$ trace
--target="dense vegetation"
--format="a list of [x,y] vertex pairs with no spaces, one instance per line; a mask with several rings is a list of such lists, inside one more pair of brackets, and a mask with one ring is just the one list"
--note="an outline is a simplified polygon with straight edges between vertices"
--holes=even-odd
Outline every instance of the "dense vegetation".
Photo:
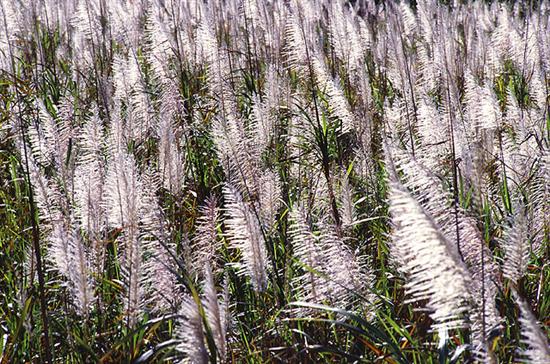
[[0,363],[293,362],[438,363],[474,362],[501,363],[518,362],[549,363],[548,330],[550,311],[549,220],[550,188],[550,4],[546,1],[504,3],[419,1],[412,3],[360,1],[164,0],[0,0]]

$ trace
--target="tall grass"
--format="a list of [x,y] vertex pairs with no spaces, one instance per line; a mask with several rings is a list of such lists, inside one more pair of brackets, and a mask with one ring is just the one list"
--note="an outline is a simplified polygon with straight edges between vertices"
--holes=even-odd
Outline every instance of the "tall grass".
[[418,363],[549,363],[550,271],[549,264],[550,4],[546,1],[508,3],[423,1],[266,1],[254,0],[200,1],[123,0],[19,1],[0,0],[0,363],[315,362]]

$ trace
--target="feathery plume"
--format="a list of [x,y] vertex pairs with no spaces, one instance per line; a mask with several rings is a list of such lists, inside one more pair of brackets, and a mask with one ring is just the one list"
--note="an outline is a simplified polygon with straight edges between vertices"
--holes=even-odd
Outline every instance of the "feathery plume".
[[122,234],[119,238],[123,248],[121,269],[125,285],[127,296],[124,301],[129,326],[133,327],[137,322],[143,307],[143,255],[143,251],[140,227],[143,205],[143,192],[141,179],[137,170],[133,156],[119,150],[113,157],[108,166],[105,189],[105,201],[109,226],[122,229]]
[[325,258],[318,238],[314,235],[308,222],[306,214],[303,207],[299,205],[295,205],[291,211],[290,217],[291,223],[289,230],[294,253],[301,263],[305,265],[303,274],[295,279],[295,287],[303,296],[302,300],[308,302],[319,303],[330,302],[328,282],[328,277],[325,276]]
[[[312,303],[337,305],[339,307],[345,307],[350,304],[357,302],[357,297],[364,295],[370,287],[371,278],[361,268],[355,256],[341,239],[334,233],[334,226],[319,221],[319,234],[314,233],[303,206],[296,204],[291,211],[291,224],[289,232],[293,246],[294,253],[300,261],[304,273],[295,279],[295,288],[299,293],[304,301]],[[373,300],[368,297],[369,303]]]
[[180,298],[180,288],[177,283],[177,265],[174,260],[176,256],[176,247],[171,238],[169,227],[156,195],[160,184],[151,170],[146,170],[142,176],[143,192],[142,196],[143,210],[141,217],[140,237],[142,244],[143,256],[149,258],[143,262],[143,276],[142,283],[145,294],[144,306],[150,304],[155,312],[169,312],[171,308],[176,307]]
[[208,324],[216,346],[217,355],[221,362],[226,361],[227,347],[226,339],[227,337],[228,305],[228,289],[226,284],[223,303],[220,301],[217,294],[212,271],[209,264],[207,262],[204,268],[204,289],[203,300],[202,300]]
[[178,320],[176,327],[176,336],[180,343],[176,346],[176,350],[185,354],[186,358],[179,363],[207,364],[209,362],[208,353],[204,340],[202,318],[197,304],[192,297],[188,296],[184,300],[178,312],[182,318]]
[[529,363],[550,363],[550,348],[545,334],[541,330],[528,304],[514,291],[513,294],[519,307],[520,313],[519,319],[521,327],[522,344],[526,345],[526,349],[521,352],[522,362]]
[[225,223],[227,227],[227,235],[232,247],[240,250],[242,255],[241,267],[239,272],[248,276],[251,280],[253,288],[257,291],[262,291],[267,288],[268,278],[268,260],[264,238],[257,218],[250,208],[243,200],[241,193],[232,185],[228,183],[224,186],[223,190],[225,203]]
[[388,146],[392,154],[394,164],[399,171],[403,173],[403,183],[425,210],[427,214],[431,217],[454,251],[466,265],[471,277],[472,292],[483,292],[483,294],[473,296],[475,303],[472,316],[472,330],[474,334],[474,345],[480,353],[488,350],[482,349],[485,344],[483,337],[489,337],[492,330],[498,328],[501,319],[496,306],[496,295],[501,286],[498,267],[493,261],[491,252],[485,243],[479,231],[473,218],[467,216],[463,210],[456,205],[453,212],[451,207],[452,195],[444,189],[441,181],[432,173],[428,167],[404,151],[399,152],[398,148]]
[[[226,361],[227,347],[226,339],[227,333],[228,296],[226,287],[224,301],[220,302],[214,283],[214,279],[208,262],[204,268],[204,291],[202,296],[199,301],[189,296],[184,299],[179,312],[182,317],[177,323],[176,336],[180,342],[176,349],[186,355],[186,359],[191,363],[208,363],[210,358],[217,358],[222,362]],[[211,336],[215,349],[209,343],[207,346],[207,336]],[[210,352],[213,348],[217,352]]]
[[407,292],[411,297],[408,302],[414,302],[427,299],[426,307],[431,311],[430,316],[434,321],[434,326],[439,329],[467,326],[463,316],[471,306],[472,296],[469,289],[472,279],[457,253],[438,228],[434,221],[411,195],[398,179],[389,149],[386,147],[386,164],[389,177],[390,188],[388,197],[389,209],[394,229],[392,235],[391,254],[401,269],[408,277],[408,281],[405,287]]
[[266,231],[270,231],[274,224],[276,219],[276,216],[281,205],[281,190],[278,173],[268,170],[263,173],[264,174],[260,177],[259,206],[260,221],[266,229]]
[[217,199],[212,195],[206,199],[205,203],[199,208],[199,216],[197,219],[195,236],[192,241],[193,247],[192,251],[193,255],[192,265],[195,272],[198,273],[202,271],[206,264],[210,264],[211,267],[216,267],[215,259],[217,250],[221,247],[221,241],[219,241],[217,231],[219,220],[219,211]]
[[93,288],[93,281],[91,277],[91,268],[89,262],[89,253],[79,232],[78,225],[74,226],[71,222],[64,219],[52,222],[52,229],[49,235],[49,255],[55,266],[58,270],[67,280],[69,289],[75,302],[77,312],[82,316],[86,316],[94,299]]
[[518,282],[524,275],[527,269],[527,265],[529,261],[529,253],[530,249],[528,226],[525,216],[526,211],[524,207],[520,205],[516,209],[514,213],[510,218],[509,224],[505,226],[501,241],[501,245],[504,250],[505,255],[502,267],[504,275],[517,286]]
[[326,70],[326,66],[320,57],[317,56],[312,59],[312,67],[316,80],[318,88],[328,96],[329,109],[332,116],[338,118],[342,123],[342,133],[348,132],[354,128],[355,123],[353,115],[350,109],[349,104],[340,86],[332,78]]

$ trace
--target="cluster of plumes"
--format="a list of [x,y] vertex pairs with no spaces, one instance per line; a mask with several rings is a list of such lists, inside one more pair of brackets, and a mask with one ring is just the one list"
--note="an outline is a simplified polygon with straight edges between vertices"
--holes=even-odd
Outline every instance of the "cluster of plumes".
[[[464,313],[468,308],[468,301],[472,296],[471,286],[472,278],[460,256],[456,244],[451,244],[439,227],[435,215],[430,213],[431,203],[427,202],[424,208],[422,198],[417,198],[403,185],[398,176],[396,168],[393,163],[393,156],[388,146],[386,150],[387,159],[386,168],[388,173],[389,189],[388,199],[390,216],[394,225],[394,231],[392,236],[391,253],[398,266],[408,277],[408,281],[405,287],[413,302],[428,299],[426,305],[434,322],[434,327],[438,329],[460,327],[464,325],[462,318]],[[445,209],[442,205],[441,215],[446,214]]]
[[[204,363],[215,357],[225,360],[229,295],[219,300],[215,281],[221,270],[234,268],[256,293],[271,289],[280,273],[274,263],[279,219],[288,219],[287,243],[296,275],[290,286],[297,300],[348,308],[372,303],[372,265],[359,253],[367,241],[355,242],[354,228],[374,216],[360,216],[355,209],[379,189],[379,159],[384,159],[389,189],[387,197],[392,224],[390,250],[395,265],[407,280],[405,287],[410,301],[427,308],[436,330],[471,327],[473,348],[485,360],[491,360],[490,340],[502,326],[495,299],[508,283],[515,287],[524,276],[530,257],[542,254],[549,230],[549,146],[545,127],[548,114],[548,73],[550,69],[549,3],[541,2],[536,11],[483,2],[443,5],[434,0],[417,1],[414,9],[405,3],[360,1],[354,6],[345,1],[132,1],[23,2],[17,7],[10,1],[0,0],[0,70],[14,72],[12,58],[25,50],[18,48],[33,31],[29,16],[39,20],[48,31],[59,30],[61,39],[56,54],[71,70],[73,87],[56,103],[33,100],[30,120],[13,119],[14,128],[23,128],[25,139],[20,141],[21,154],[30,156],[29,170],[50,265],[63,276],[77,312],[84,316],[103,303],[94,291],[106,268],[108,244],[115,244],[124,292],[121,296],[129,327],[137,324],[145,311],[160,314],[177,312],[178,348],[190,362]],[[164,195],[178,201],[197,195],[194,156],[204,151],[195,142],[197,133],[206,134],[225,179],[216,196],[193,201],[198,207],[195,224],[182,234],[166,216]],[[523,332],[529,348],[523,355],[533,360],[548,355],[547,345],[527,304],[518,296]],[[498,263],[478,226],[487,205],[503,232],[499,243],[505,258]],[[334,140],[353,143],[349,158],[336,163],[329,153]],[[184,278],[203,282],[202,295],[181,285]],[[235,255],[239,261],[225,266],[221,252]],[[459,193],[472,196],[467,207],[458,200]],[[275,157],[290,165],[284,170],[274,165]],[[40,80],[44,71],[38,65],[33,78]],[[368,196],[359,196],[356,190],[359,184]]]
[[[546,30],[550,19],[548,4],[543,2],[539,8],[530,10],[519,3],[511,8],[496,4],[489,6],[478,3],[456,4],[452,8],[429,1],[419,1],[414,11],[406,4],[387,4],[394,11],[386,14],[386,26],[378,30],[379,42],[375,42],[373,51],[379,62],[388,59],[385,70],[396,96],[385,103],[386,167],[390,187],[388,201],[393,224],[392,256],[408,278],[407,288],[412,300],[425,303],[437,328],[465,325],[471,328],[473,348],[481,360],[492,363],[491,344],[503,324],[497,305],[497,297],[507,284],[516,287],[525,275],[530,258],[542,256],[541,247],[548,243],[548,188],[547,165],[548,143],[546,125],[548,114],[548,63],[543,54],[548,54],[550,39]],[[496,239],[504,254],[504,260],[497,259],[479,226],[491,222],[499,226],[500,238]],[[528,350],[525,355],[534,362],[539,362],[548,349],[545,340],[538,340],[539,349]],[[521,315],[526,330],[535,330],[538,326],[530,313]],[[448,274],[450,279],[430,279]],[[444,301],[453,296],[452,302]]]
[[317,221],[315,225],[307,215],[304,207],[297,203],[292,209],[290,214],[291,224],[289,231],[289,236],[294,247],[294,253],[303,267],[304,273],[295,278],[294,286],[298,296],[304,302],[320,304],[328,304],[339,307],[346,307],[355,302],[362,300],[364,304],[372,303],[375,299],[367,292],[370,288],[372,279],[360,261],[341,238],[335,233],[336,229],[330,222],[322,220]]

